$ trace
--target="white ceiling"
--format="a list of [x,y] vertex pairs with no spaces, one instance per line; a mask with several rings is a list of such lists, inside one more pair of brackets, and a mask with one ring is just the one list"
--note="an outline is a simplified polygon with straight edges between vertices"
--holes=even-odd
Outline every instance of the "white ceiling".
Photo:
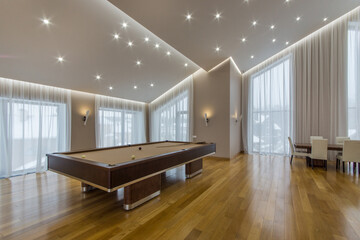
[[[162,0],[134,0],[130,1],[116,0],[108,0],[118,7],[158,36],[184,54],[207,71],[231,55],[240,69],[245,71],[258,64],[287,47],[285,44],[288,40],[290,45],[358,6],[360,0],[291,0],[287,2],[283,0],[206,0],[201,1],[187,0],[176,1]],[[185,16],[188,12],[193,15],[191,21],[186,21]],[[222,13],[219,21],[214,18],[215,12]],[[219,53],[214,50],[217,46],[221,47]],[[251,23],[256,20],[258,24],[254,27]],[[247,39],[246,43],[241,42],[243,37]],[[300,21],[295,21],[298,16],[302,17]],[[275,25],[274,30],[270,29],[270,25]],[[271,41],[276,38],[275,44]],[[325,23],[324,18],[328,19]],[[250,59],[252,54],[254,58]]]
[[[82,91],[147,102],[151,101],[197,70],[199,67],[125,14],[109,2],[104,0],[0,0],[0,77],[32,82]],[[52,24],[47,26],[40,20],[44,17],[49,18]],[[60,55],[64,57],[65,62],[59,64],[56,59]],[[122,39],[114,40],[113,33],[119,33]],[[124,21],[128,23],[128,29],[121,28]],[[133,41],[134,47],[128,47],[128,40]],[[94,78],[98,73],[102,76],[101,81]],[[154,48],[155,43],[160,43],[159,49]],[[150,39],[148,44],[144,39],[147,35]],[[136,65],[137,60],[141,60],[141,66]],[[167,50],[171,52],[170,56],[166,55]],[[188,63],[188,67],[184,67],[184,63]],[[113,86],[113,90],[109,90],[109,86]],[[152,82],[155,87],[149,87]],[[135,84],[138,89],[133,89]]]
[[[222,0],[206,0],[201,1],[187,0],[176,1],[162,0],[134,0],[130,1],[114,0],[81,0],[0,0],[0,77],[15,79],[88,92],[147,102],[151,101],[200,68],[210,69],[228,57],[232,56],[239,68],[244,71],[252,67],[286,47],[285,42],[289,41],[290,45],[359,5],[359,0],[292,0],[288,3],[283,0]],[[49,26],[44,25],[41,20],[44,16],[52,22]],[[61,63],[57,62],[58,56],[64,56],[65,62]],[[219,20],[213,19],[216,12],[222,13]],[[120,34],[121,38],[116,41],[113,36],[114,32]],[[186,20],[186,13],[192,14],[191,22]],[[128,28],[122,28],[122,22],[128,22]],[[128,41],[133,41],[134,47],[128,47]],[[159,50],[154,47],[155,43],[161,44]],[[100,81],[95,78],[96,74],[102,75]],[[255,27],[251,24],[255,19],[258,23]],[[149,43],[145,42],[144,37],[150,37]],[[301,21],[296,21],[296,16],[301,16]],[[136,65],[137,60],[141,60],[141,66]],[[244,43],[240,40],[244,37],[248,40]],[[216,46],[220,47],[220,52],[215,51]],[[171,52],[171,56],[166,55],[167,50]],[[276,28],[270,30],[272,23]],[[328,22],[322,21],[327,16]],[[108,90],[111,85],[114,90]],[[188,67],[183,66],[188,62]]]

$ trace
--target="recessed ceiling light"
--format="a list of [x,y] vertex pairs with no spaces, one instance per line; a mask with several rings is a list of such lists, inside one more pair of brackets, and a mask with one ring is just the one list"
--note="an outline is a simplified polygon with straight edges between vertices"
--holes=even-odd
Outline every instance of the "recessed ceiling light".
[[254,26],[258,25],[257,24],[257,21],[253,21],[252,24]]
[[322,19],[324,20],[323,21],[325,22],[329,19],[326,17]]
[[251,55],[250,58],[253,59],[254,57],[254,55]]
[[274,29],[275,27],[275,25],[271,25],[270,28],[270,29]]
[[158,44],[159,43],[155,44],[155,48],[159,48],[161,46]]
[[244,38],[246,37],[242,38],[242,42],[246,42],[246,38]]
[[291,1],[289,0],[285,0],[285,3],[289,3]]
[[165,53],[169,56],[172,54],[170,53],[172,52],[168,51]]
[[215,50],[217,52],[221,51],[220,50],[220,47],[216,47]]
[[128,44],[129,47],[132,47],[133,46],[133,42],[131,41],[129,41]]
[[301,17],[299,15],[297,18],[296,16],[296,21],[300,21],[301,19]]
[[120,37],[120,35],[116,33],[113,35],[114,39],[118,40]]
[[109,90],[113,90],[113,87],[111,86],[109,86]]
[[188,65],[188,63],[185,63],[184,66],[187,67]]
[[145,37],[145,42],[149,42],[149,38],[147,37]]
[[50,20],[46,18],[43,18],[40,20],[44,23],[42,24],[49,25],[51,24]]
[[284,44],[289,45],[289,41],[285,41],[287,42]]
[[61,63],[64,62],[64,57],[60,56],[58,58],[57,56],[57,61]]
[[139,60],[137,60],[136,63],[136,65],[141,65],[141,61]]
[[277,41],[276,40],[275,38],[273,39],[272,40],[273,43]]
[[192,19],[192,16],[189,12],[186,16],[186,20],[189,21]]
[[123,28],[127,28],[128,27],[128,23],[127,22],[123,22],[122,25]]
[[137,89],[137,86],[135,84],[133,88],[136,89]]
[[152,87],[155,85],[152,83],[149,85]]
[[221,13],[218,12],[214,14],[216,20],[220,20],[221,16]]
[[96,75],[96,79],[99,80],[101,79],[101,75]]

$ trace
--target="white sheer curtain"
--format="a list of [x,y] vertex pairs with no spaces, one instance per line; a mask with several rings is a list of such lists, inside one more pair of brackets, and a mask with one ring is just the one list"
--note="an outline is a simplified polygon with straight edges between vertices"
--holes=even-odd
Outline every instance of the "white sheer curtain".
[[142,143],[146,142],[146,128],[145,123],[146,109],[146,105],[145,103],[111,97],[96,95],[95,99],[96,119],[96,141],[97,147],[106,147],[130,144]]
[[291,91],[292,85],[291,56],[289,56],[278,61],[259,72],[251,76],[251,85],[249,109],[249,138],[248,140],[250,153],[273,154],[288,154],[289,147],[288,144],[288,136],[292,136],[292,110],[291,112],[292,96]]
[[[347,50],[348,28],[349,22],[359,21],[359,8],[356,9],[308,36],[254,68],[244,73],[242,87],[243,91],[242,94],[243,136],[244,150],[250,152],[249,133],[249,105],[251,86],[251,76],[262,70],[282,58],[290,54],[293,56],[293,69],[294,83],[293,85],[294,103],[292,107],[294,119],[294,142],[309,142],[310,135],[319,135],[329,139],[329,143],[335,143],[337,136],[344,136],[348,135],[347,106]],[[355,69],[359,70],[359,65],[356,65]]]
[[352,139],[360,139],[360,76],[360,21],[350,21],[348,29],[348,56],[347,60],[348,64],[347,68],[348,78],[348,84],[347,93],[348,97],[347,101],[348,105],[348,136]]
[[151,141],[161,141],[165,140],[184,141],[192,141],[192,131],[193,123],[192,125],[193,113],[193,78],[190,76],[158,98],[150,103],[150,115]]
[[41,172],[47,169],[46,153],[65,151],[70,149],[70,117],[71,98],[70,91],[68,90],[2,78],[0,78],[0,177],[7,177],[35,172]]

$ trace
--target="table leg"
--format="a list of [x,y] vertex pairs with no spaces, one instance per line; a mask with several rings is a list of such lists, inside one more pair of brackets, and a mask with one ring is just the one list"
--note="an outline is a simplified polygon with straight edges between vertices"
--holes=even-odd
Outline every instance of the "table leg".
[[96,189],[96,188],[90,185],[83,183],[81,183],[82,192],[88,192],[92,190]]
[[125,210],[130,210],[146,202],[159,195],[160,195],[161,185],[161,174],[159,174],[154,176],[133,184],[128,186],[124,188],[124,204],[123,206]]
[[203,160],[201,159],[194,161],[189,163],[185,165],[186,177],[187,178],[191,178],[201,173],[202,171],[203,164]]

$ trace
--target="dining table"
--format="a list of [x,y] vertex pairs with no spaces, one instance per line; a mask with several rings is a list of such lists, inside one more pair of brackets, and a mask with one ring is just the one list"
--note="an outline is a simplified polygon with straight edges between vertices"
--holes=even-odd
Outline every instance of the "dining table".
[[[305,149],[307,153],[311,153],[311,143],[295,143],[294,146],[297,149]],[[343,144],[328,144],[328,151],[335,151],[342,152],[343,148]],[[325,161],[321,160],[314,160],[314,166],[319,167],[324,167]],[[310,162],[311,161],[307,161],[309,167]]]

